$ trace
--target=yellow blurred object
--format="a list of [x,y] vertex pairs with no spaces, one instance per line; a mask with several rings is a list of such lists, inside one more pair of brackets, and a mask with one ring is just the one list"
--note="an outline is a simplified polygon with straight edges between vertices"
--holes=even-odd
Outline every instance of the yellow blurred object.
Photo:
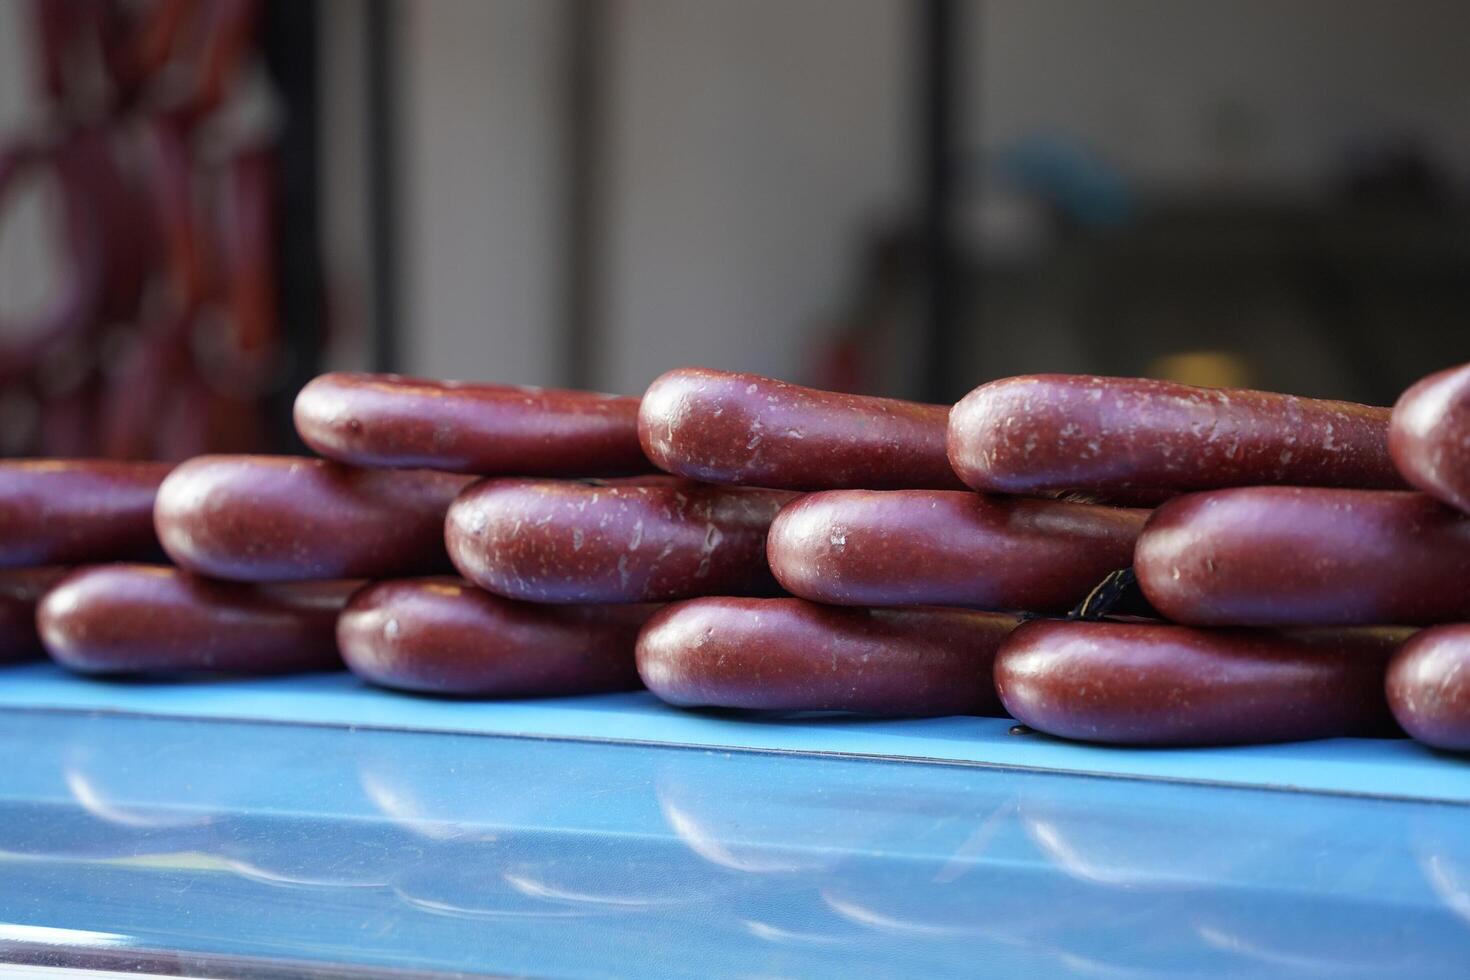
[[1253,371],[1247,361],[1239,355],[1223,351],[1192,351],[1168,355],[1154,359],[1148,366],[1149,377],[1203,387],[1230,388],[1252,388]]

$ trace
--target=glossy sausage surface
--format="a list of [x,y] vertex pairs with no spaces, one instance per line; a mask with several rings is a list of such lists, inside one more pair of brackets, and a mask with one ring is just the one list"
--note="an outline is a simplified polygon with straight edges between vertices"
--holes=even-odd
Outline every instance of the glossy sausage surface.
[[1153,623],[1065,621],[1033,621],[1018,628],[1002,646],[995,663],[995,681],[1000,698],[1011,715],[1040,732],[1074,740],[1137,745],[1203,745],[1257,743],[1391,733],[1394,727],[1382,689],[1388,658],[1410,632],[1402,629],[1312,630],[1287,633],[1245,630],[1205,630]]
[[662,476],[600,483],[545,480],[489,479],[464,490],[450,508],[444,533],[453,563],[467,579],[496,594],[526,601],[555,603],[646,602],[711,594],[760,595],[778,591],[765,557],[766,535],[776,512],[795,495],[785,491],[704,485]]
[[1453,624],[1423,630],[1403,645],[1390,663],[1386,685],[1388,701],[1397,720],[1412,737],[1433,747],[1457,751],[1470,751],[1470,624]]
[[1165,618],[1194,625],[1274,626],[1279,625],[1426,624],[1470,617],[1470,518],[1421,493],[1259,486],[1188,495],[1162,505],[1148,522],[1136,549],[1135,569],[1142,592]]
[[1470,363],[1431,375],[1412,386],[1400,397],[1393,410],[1389,440],[1393,461],[1409,483],[1464,512],[1470,512]]
[[1389,409],[1239,389],[1208,389],[1155,380],[1069,375],[1032,375],[999,380],[978,387],[957,404],[949,417],[948,456],[959,477],[976,490],[1024,494],[1071,489],[1086,491],[1199,490],[1234,486],[1276,484],[1398,489],[1406,485],[1387,454]]
[[206,576],[243,581],[277,581],[383,577],[439,572],[449,568],[443,542],[443,517],[455,494],[473,478],[424,470],[361,470],[318,459],[281,456],[203,456],[179,465],[160,488],[154,516],[160,542],[177,565]]
[[1060,501],[991,497],[964,491],[885,491],[841,490],[809,494],[787,505],[773,522],[768,541],[769,562],[779,582],[793,594],[815,601],[843,605],[941,605],[1033,611],[1067,610],[1083,599],[1107,574],[1131,565],[1134,545],[1149,512]]
[[375,684],[414,691],[463,696],[521,697],[566,695],[639,688],[633,648],[639,628],[657,606],[549,606],[518,602],[491,595],[457,579],[441,577],[384,582],[369,586],[355,596],[339,619],[337,636],[343,656],[350,670]]
[[938,608],[886,609],[837,608],[789,598],[745,599],[719,597],[692,600],[669,606],[648,622],[637,643],[638,670],[649,690],[673,705],[797,711],[849,711],[875,715],[906,716],[997,713],[998,705],[991,672],[995,652],[1017,621],[1012,615]]
[[36,627],[36,608],[39,601],[48,589],[69,572],[65,566],[0,570],[0,664],[30,660],[45,656]]
[[749,374],[684,367],[656,378],[643,397],[639,415],[639,435],[648,458],[668,472],[707,482],[805,490],[847,488],[963,488],[946,458],[945,441],[948,407],[817,390]]
[[87,673],[183,672],[281,673],[341,668],[334,633],[337,615],[358,583],[330,582],[261,586],[208,580],[168,566],[121,564],[80,569],[65,578],[43,597],[37,611],[37,625],[48,653],[66,668]]
[[111,561],[156,559],[162,555],[153,528],[152,515],[156,491],[171,468],[170,464],[70,459],[32,459],[0,462],[0,568]]
[[329,373],[312,380],[299,393],[294,408],[295,427],[304,441],[323,456],[356,466],[418,468],[486,475],[563,476],[601,476],[652,470],[639,444],[637,430],[638,398],[573,391],[451,381],[438,381],[383,374]]

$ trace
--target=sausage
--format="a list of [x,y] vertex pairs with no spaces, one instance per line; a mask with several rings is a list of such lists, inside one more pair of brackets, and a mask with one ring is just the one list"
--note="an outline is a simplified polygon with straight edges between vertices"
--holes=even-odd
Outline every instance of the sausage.
[[1386,684],[1387,697],[1395,718],[1412,737],[1433,747],[1457,751],[1470,751],[1470,624],[1452,624],[1423,630],[1411,639],[1396,653],[1388,669]]
[[331,582],[260,586],[208,580],[165,565],[119,564],[85,568],[70,574],[45,595],[37,610],[38,629],[48,654],[63,666],[83,673],[214,672],[269,674],[341,668],[334,637],[335,618],[358,583]]
[[568,695],[640,688],[634,661],[634,646],[639,628],[657,606],[548,606],[517,602],[488,594],[457,579],[438,577],[376,583],[354,596],[337,623],[338,642],[349,669],[374,684],[413,691],[466,696],[521,697]]
[[36,627],[36,606],[47,590],[70,570],[63,567],[32,568],[0,570],[0,665],[40,658],[45,654]]
[[997,613],[935,608],[887,609],[837,608],[792,598],[748,599],[717,597],[678,602],[655,615],[644,628],[637,642],[637,668],[648,689],[673,705],[797,711],[849,711],[875,715],[908,716],[997,713],[999,707],[992,681],[992,661],[1001,641],[1017,623],[1016,617]]
[[551,603],[614,603],[659,601],[711,594],[768,595],[778,591],[765,557],[766,535],[774,515],[795,494],[765,489],[707,486],[665,476],[599,483],[505,478],[486,480],[462,492],[450,508],[444,532],[452,561],[466,579],[496,594],[520,600]]
[[1081,741],[1146,745],[1213,745],[1272,742],[1389,733],[1394,729],[1382,688],[1388,659],[1410,631],[1388,628],[1278,632],[1259,630],[1204,630],[1164,623],[1077,621],[1033,621],[1022,625],[1002,645],[995,661],[995,685],[1006,710],[1021,722],[1044,733]]
[[322,456],[363,467],[424,468],[481,475],[598,476],[651,471],[652,467],[639,446],[637,430],[638,397],[515,386],[428,380],[383,374],[331,373],[316,377],[299,392],[294,407],[295,426],[303,441]]
[[1283,625],[1426,624],[1470,617],[1470,518],[1421,493],[1275,487],[1229,489],[1180,497],[1159,507],[1146,525],[1135,552],[1135,572],[1144,595],[1165,618],[1193,625],[1279,626]]
[[1465,512],[1470,512],[1470,363],[1431,375],[1410,387],[1394,405],[1389,435],[1389,448],[1394,462],[1405,479],[1414,486]]
[[840,605],[901,605],[924,604],[1039,611],[1065,610],[1080,601],[1109,573],[1129,566],[1147,511],[1047,500],[989,497],[965,491],[898,490],[894,491],[839,490],[810,494],[785,506],[772,524],[767,547],[771,567],[780,584],[801,598]]
[[443,518],[454,495],[471,481],[471,477],[428,471],[359,470],[327,461],[299,457],[245,456],[201,456],[179,465],[160,488],[154,515],[158,536],[169,556],[180,566],[202,575],[232,580],[265,581],[384,577],[448,571],[448,561],[443,542]]
[[644,395],[638,417],[639,436],[646,456],[663,470],[701,481],[803,490],[854,488],[884,489],[897,488],[963,489],[945,455],[947,407],[816,390],[754,375],[684,367],[657,378]]
[[1107,492],[1211,489],[1234,486],[1274,484],[1389,489],[1406,487],[1388,455],[1389,409],[1248,390],[1201,388],[1156,380],[1063,375],[1034,375],[997,380],[974,389],[953,408],[948,425],[948,456],[958,476],[974,490],[1023,494],[1060,490]]
[[129,560],[150,560],[162,557],[151,520],[156,491],[171,468],[169,464],[67,459],[34,459],[0,462],[0,567],[7,568]]

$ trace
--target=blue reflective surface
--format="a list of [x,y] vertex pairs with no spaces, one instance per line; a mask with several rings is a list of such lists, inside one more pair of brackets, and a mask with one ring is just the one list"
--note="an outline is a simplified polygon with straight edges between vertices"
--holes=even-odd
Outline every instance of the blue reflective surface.
[[1465,976],[1470,964],[1470,811],[1463,806],[899,762],[513,738],[40,712],[0,711],[0,953],[92,945],[364,966],[368,968],[574,976],[878,976],[968,973],[1014,976]]

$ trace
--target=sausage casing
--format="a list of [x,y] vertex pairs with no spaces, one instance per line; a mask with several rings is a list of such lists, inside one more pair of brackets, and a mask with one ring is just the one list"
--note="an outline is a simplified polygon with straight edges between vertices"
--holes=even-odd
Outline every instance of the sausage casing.
[[341,653],[352,672],[381,686],[449,695],[509,697],[568,695],[639,688],[633,648],[639,628],[657,606],[553,606],[524,603],[493,596],[454,578],[426,578],[375,583],[355,595],[338,621],[337,632]]
[[1422,630],[1402,646],[1389,665],[1386,687],[1389,704],[1397,720],[1412,737],[1436,748],[1470,752],[1470,624],[1453,624]]
[[0,665],[39,658],[45,653],[36,628],[36,607],[45,592],[70,570],[63,567],[44,567],[40,568],[0,569]]
[[169,464],[70,459],[33,459],[0,462],[0,566],[9,568],[125,560],[150,560],[161,556],[152,521],[155,494],[171,468]]
[[431,471],[361,470],[322,460],[280,456],[203,456],[180,464],[161,485],[154,513],[158,536],[171,559],[190,571],[217,578],[256,582],[381,577],[439,572],[449,569],[443,541],[443,517],[455,494],[473,478]]
[[704,485],[667,477],[650,477],[600,483],[506,478],[482,481],[461,493],[449,510],[444,534],[453,563],[467,579],[498,595],[533,602],[562,603],[649,602],[709,594],[768,595],[778,591],[765,556],[766,537],[772,518],[794,495],[785,491]]
[[45,595],[37,610],[37,624],[48,654],[65,667],[87,673],[185,672],[280,673],[341,668],[334,635],[337,615],[358,583],[336,582],[260,585],[213,581],[168,566],[121,564],[83,568],[66,577]]
[[997,713],[998,705],[991,672],[994,653],[1018,620],[1006,614],[937,608],[885,609],[838,608],[790,598],[744,599],[717,597],[673,604],[651,618],[637,641],[638,670],[648,688],[665,701],[680,706],[709,706],[749,709],[848,711],[877,715],[902,716]]
[[754,375],[684,367],[657,378],[644,395],[639,414],[639,435],[648,458],[668,472],[707,482],[806,490],[848,488],[963,488],[946,458],[945,441],[948,407],[816,390]]
[[1201,388],[1157,380],[1065,375],[1032,375],[993,381],[970,392],[951,411],[948,432],[949,458],[957,474],[974,490],[1026,494],[1068,489],[1088,491],[1197,490],[1236,486],[1278,484],[1367,488],[1404,488],[1388,454],[1389,409],[1248,390]]
[[574,391],[422,379],[383,374],[329,373],[312,380],[299,393],[294,406],[295,425],[304,442],[323,456],[356,466],[415,468],[484,475],[599,476],[652,470],[639,444],[637,430],[639,398]]
[[1393,410],[1388,446],[1395,464],[1409,483],[1464,512],[1470,512],[1470,363],[1431,375],[1412,386],[1400,397]]
[[1153,623],[1070,621],[1035,621],[1021,625],[1003,644],[995,660],[995,684],[1008,713],[1033,728],[1058,737],[1095,742],[1148,745],[1200,745],[1262,743],[1345,736],[1387,734],[1395,730],[1382,688],[1389,657],[1410,632],[1402,629],[1306,630],[1287,633],[1261,630],[1207,630]]
[[1424,624],[1470,617],[1470,518],[1422,493],[1279,487],[1255,487],[1191,494],[1165,503],[1154,512],[1138,542],[1134,566],[1143,595],[1168,619],[1194,625],[1299,625]]
[[843,605],[941,605],[1040,611],[1066,610],[1080,601],[1109,573],[1130,566],[1135,543],[1148,511],[1048,500],[989,497],[965,491],[894,490],[886,491],[842,490],[813,493],[786,505],[772,524],[767,547],[772,570],[785,589],[808,600]]

